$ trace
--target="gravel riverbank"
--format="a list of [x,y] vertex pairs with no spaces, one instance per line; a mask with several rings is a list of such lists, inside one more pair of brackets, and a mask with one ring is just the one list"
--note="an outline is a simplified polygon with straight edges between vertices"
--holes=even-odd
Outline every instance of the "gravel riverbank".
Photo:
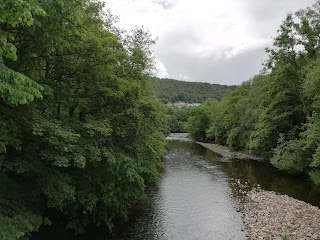
[[[238,182],[236,184],[241,193],[242,197],[240,197],[240,209],[243,215],[243,218],[247,240],[320,240],[320,209],[316,207],[304,202],[285,195],[281,195],[271,191],[266,191],[259,188],[247,192],[246,186]],[[197,143],[215,152],[228,159],[248,159],[260,161],[264,159],[258,157],[233,151],[227,147],[215,144],[198,142]],[[187,134],[173,134],[167,139],[171,139],[188,141]]]
[[320,209],[307,203],[287,196],[288,195],[280,195],[274,192],[261,190],[252,190],[244,197],[244,201],[241,204],[241,211],[242,209],[244,223],[248,240],[256,240],[260,239],[269,240],[282,240],[286,239],[291,240],[320,240]]
[[[243,218],[246,234],[248,240],[316,240],[320,240],[320,209],[316,207],[304,202],[285,195],[281,195],[271,191],[267,191],[260,189],[256,189],[248,192],[243,191],[244,195],[240,202],[240,206]],[[199,144],[219,154],[225,158],[232,159],[248,159],[262,161],[262,158],[242,153],[232,151],[227,147],[215,144],[196,142]]]
[[265,160],[263,158],[239,152],[233,151],[228,147],[216,144],[209,143],[197,142],[199,144],[206,148],[207,148],[217,153],[225,158],[232,159],[241,159],[239,160],[249,159],[254,160],[261,161]]

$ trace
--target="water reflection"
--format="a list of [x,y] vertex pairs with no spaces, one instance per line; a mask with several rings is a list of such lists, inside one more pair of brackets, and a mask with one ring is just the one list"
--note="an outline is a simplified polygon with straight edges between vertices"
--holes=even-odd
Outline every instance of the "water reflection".
[[[173,141],[168,144],[168,151],[165,170],[157,186],[157,190],[150,192],[150,201],[146,203],[138,214],[134,216],[135,220],[128,224],[123,228],[118,230],[111,239],[144,239],[175,240],[182,239],[186,240],[191,239],[245,239],[241,215],[237,211],[238,205],[236,199],[232,196],[228,181],[228,176],[222,171],[220,167],[209,163],[203,148],[195,143]],[[218,159],[218,155],[214,156]]]
[[[302,200],[316,206],[320,207],[320,187],[315,185],[309,180],[305,178],[296,176],[289,175],[284,172],[276,170],[270,163],[266,162],[261,162],[246,160],[247,161],[239,160],[234,160],[229,162],[220,162],[218,163],[231,178],[235,181],[240,182],[246,185],[248,190],[259,185],[262,189],[274,191],[283,194],[293,197],[297,199]],[[211,161],[216,162],[214,155]]]
[[238,205],[236,197],[242,196],[243,191],[247,191],[259,185],[263,189],[275,191],[320,206],[320,189],[307,180],[288,175],[275,169],[269,163],[246,160],[240,160],[226,161],[216,154],[193,142],[170,141],[167,146],[168,151],[164,171],[160,180],[148,189],[148,197],[130,210],[129,221],[118,225],[113,234],[106,237],[106,233],[99,233],[92,231],[85,236],[74,237],[53,227],[45,228],[32,240],[51,239],[116,240],[180,240],[197,239],[201,240],[220,239],[245,239],[245,234],[242,230],[243,226],[241,216],[237,211]]

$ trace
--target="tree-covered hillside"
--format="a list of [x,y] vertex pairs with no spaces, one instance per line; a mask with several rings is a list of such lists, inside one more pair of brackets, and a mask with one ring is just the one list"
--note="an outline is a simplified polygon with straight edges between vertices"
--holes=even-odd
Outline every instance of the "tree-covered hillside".
[[170,102],[176,102],[180,101],[190,103],[201,103],[210,98],[218,99],[218,100],[222,99],[225,94],[230,90],[235,89],[235,86],[228,86],[216,84],[203,83],[197,82],[189,82],[181,81],[170,79],[166,79],[152,78],[152,85],[155,91],[157,96],[165,103]]

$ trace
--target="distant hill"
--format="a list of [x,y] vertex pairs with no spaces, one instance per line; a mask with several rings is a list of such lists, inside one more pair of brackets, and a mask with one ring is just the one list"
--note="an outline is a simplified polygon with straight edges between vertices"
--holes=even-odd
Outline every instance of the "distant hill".
[[232,90],[236,88],[236,86],[228,86],[224,85],[214,84],[195,82],[189,82],[170,79],[166,79],[152,78],[151,81],[155,92],[158,97],[165,103],[170,102],[176,102],[180,101],[190,103],[200,103],[204,102],[207,98],[213,98],[221,100],[228,90]]

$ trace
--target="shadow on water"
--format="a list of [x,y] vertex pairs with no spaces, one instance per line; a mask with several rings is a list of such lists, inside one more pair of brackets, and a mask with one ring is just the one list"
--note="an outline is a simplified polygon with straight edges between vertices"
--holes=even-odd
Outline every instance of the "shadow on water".
[[[237,200],[233,197],[231,189],[228,182],[228,176],[215,164],[210,164],[206,155],[206,150],[199,145],[191,142],[170,141],[167,146],[168,153],[165,160],[165,168],[161,178],[149,194],[149,201],[143,203],[135,213],[135,215],[130,215],[131,221],[116,230],[114,234],[108,238],[113,240],[124,239],[173,240],[184,239],[182,240],[195,239],[203,240],[212,239],[245,239],[241,214],[237,211],[239,207]],[[220,157],[216,154],[216,161]]]
[[[259,185],[262,189],[275,191],[310,203],[320,207],[320,189],[307,180],[288,175],[278,171],[268,163],[248,160],[241,160],[226,161],[215,153],[193,142],[168,141],[167,148],[168,152],[165,159],[165,167],[159,181],[148,187],[147,198],[136,205],[130,211],[128,222],[118,224],[113,234],[99,233],[93,231],[82,237],[67,237],[52,228],[48,230],[43,229],[33,240],[42,239],[48,239],[48,232],[52,239],[111,240],[159,240],[218,239],[245,239],[241,215],[238,211],[238,201],[235,195],[241,196],[243,190],[247,191]],[[239,185],[245,187],[239,189]]]
[[313,184],[310,180],[303,177],[290,175],[273,167],[269,162],[263,162],[251,160],[230,160],[226,161],[221,158],[222,157],[212,151],[192,142],[186,142],[182,143],[177,141],[173,141],[167,146],[168,150],[173,149],[180,149],[192,152],[196,155],[206,157],[212,165],[217,165],[229,176],[231,184],[235,182],[239,183],[245,186],[247,191],[248,191],[255,187],[259,186],[265,190],[269,190],[284,194],[297,199],[302,200],[320,208],[320,187]]
[[313,184],[310,180],[303,177],[290,175],[273,167],[269,162],[262,162],[251,160],[247,160],[217,161],[216,154],[207,149],[203,149],[203,150],[213,164],[218,164],[228,175],[231,181],[239,183],[245,186],[247,191],[258,186],[265,190],[268,190],[284,194],[297,199],[302,200],[315,206],[320,207],[320,187]]

